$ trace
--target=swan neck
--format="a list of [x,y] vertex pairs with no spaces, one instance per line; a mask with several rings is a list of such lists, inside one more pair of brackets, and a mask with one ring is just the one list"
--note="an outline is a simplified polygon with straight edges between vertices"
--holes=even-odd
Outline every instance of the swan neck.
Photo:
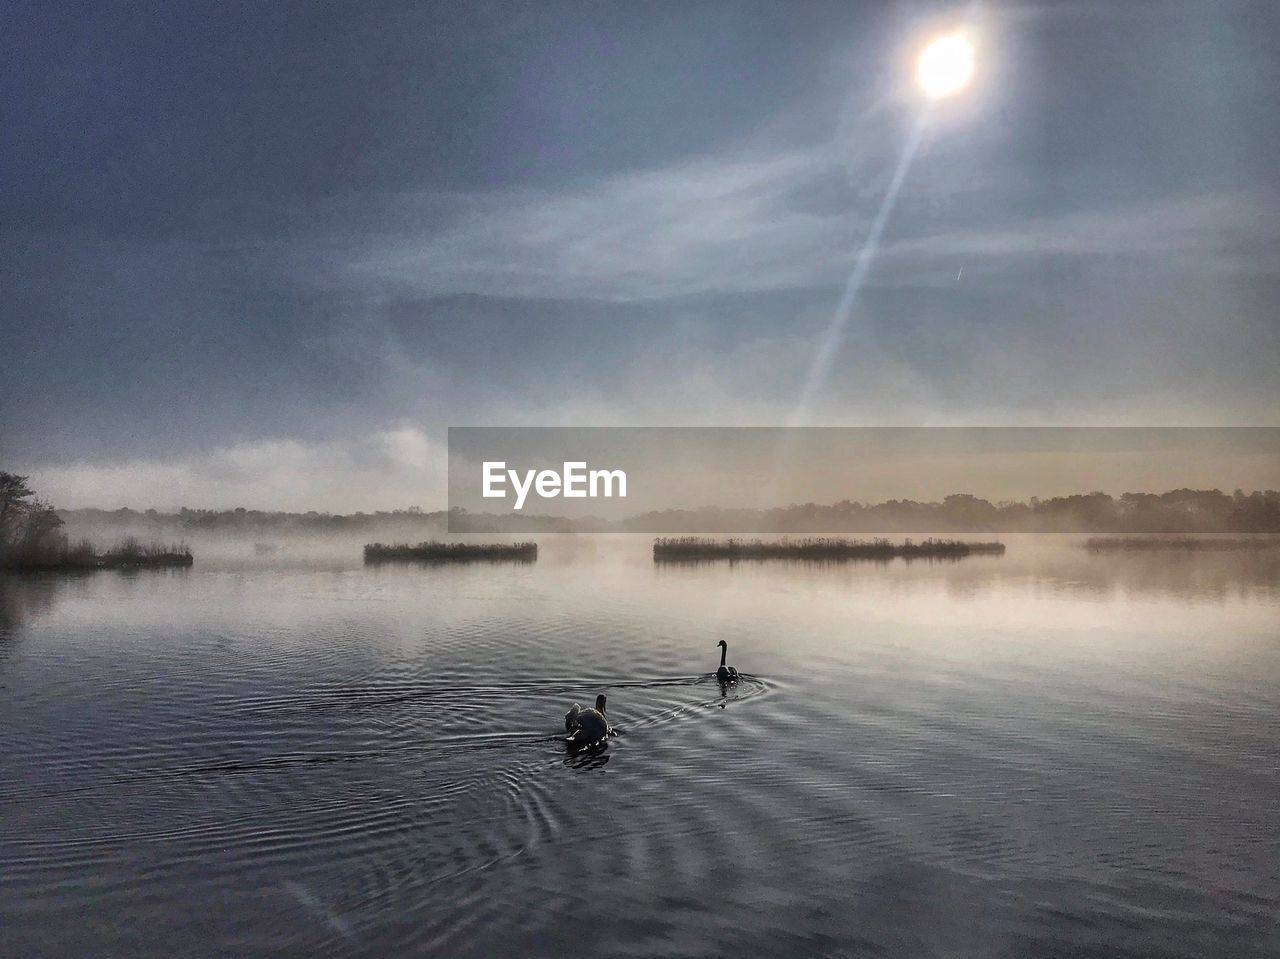
[[720,666],[726,666],[727,650],[727,643],[721,647],[721,655]]

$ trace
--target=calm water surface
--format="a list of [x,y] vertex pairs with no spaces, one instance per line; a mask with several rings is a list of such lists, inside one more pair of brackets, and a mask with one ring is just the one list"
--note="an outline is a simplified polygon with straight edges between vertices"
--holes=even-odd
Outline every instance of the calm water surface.
[[[200,553],[190,572],[0,579],[0,953],[13,956],[532,955],[1277,956],[1280,942],[1280,549],[1247,555],[1087,556],[1075,540],[1013,540],[1007,556],[938,563],[653,566],[645,539],[547,541],[536,565],[364,568],[347,558],[262,561]],[[568,757],[560,741],[564,709],[602,690],[622,734],[599,756]],[[726,696],[711,676],[721,638],[746,678]]]

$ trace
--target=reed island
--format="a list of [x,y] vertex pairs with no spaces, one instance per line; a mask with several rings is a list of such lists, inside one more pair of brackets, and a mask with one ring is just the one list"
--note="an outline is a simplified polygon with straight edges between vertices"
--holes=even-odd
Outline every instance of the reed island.
[[1232,551],[1269,549],[1280,547],[1280,538],[1273,536],[1256,536],[1229,538],[1183,536],[1173,537],[1147,536],[1143,537],[1095,537],[1085,540],[1084,547],[1091,552],[1101,553],[1139,551],[1190,552]]
[[425,562],[436,563],[482,561],[511,561],[530,562],[537,559],[538,543],[531,541],[512,543],[471,543],[426,541],[416,544],[389,544],[373,543],[364,546],[364,560],[366,564],[389,562]]
[[918,542],[908,539],[899,544],[883,538],[864,540],[830,537],[768,540],[716,539],[697,537],[656,538],[653,545],[653,560],[675,562],[727,559],[740,560],[794,559],[831,561],[845,560],[933,559],[956,559],[975,554],[1000,555],[1005,552],[1005,544],[998,542],[966,542],[957,540],[928,538]]

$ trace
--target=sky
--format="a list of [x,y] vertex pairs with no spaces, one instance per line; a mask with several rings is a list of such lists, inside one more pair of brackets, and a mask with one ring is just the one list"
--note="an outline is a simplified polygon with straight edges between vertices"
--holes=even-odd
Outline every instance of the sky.
[[[1280,425],[1280,7],[1265,0],[1047,0],[956,5],[899,2],[509,3],[77,3],[17,0],[0,7],[0,415],[0,467],[24,473],[57,505],[351,510],[443,505],[445,428],[466,425]],[[961,25],[976,41],[976,82],[960,96],[928,106],[912,82],[912,58],[929,36]]]

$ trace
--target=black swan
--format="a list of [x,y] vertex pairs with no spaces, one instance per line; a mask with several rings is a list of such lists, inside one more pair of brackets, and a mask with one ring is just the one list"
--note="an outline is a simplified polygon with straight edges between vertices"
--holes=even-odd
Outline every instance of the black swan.
[[583,747],[597,744],[607,739],[612,732],[605,715],[606,705],[606,696],[601,694],[597,696],[594,708],[581,709],[576,703],[565,716],[566,729],[571,733],[567,740],[571,745]]
[[734,667],[726,665],[727,651],[727,641],[721,640],[717,644],[721,649],[721,659],[720,664],[716,672],[716,678],[723,683],[733,683],[737,681],[739,677],[739,673]]

